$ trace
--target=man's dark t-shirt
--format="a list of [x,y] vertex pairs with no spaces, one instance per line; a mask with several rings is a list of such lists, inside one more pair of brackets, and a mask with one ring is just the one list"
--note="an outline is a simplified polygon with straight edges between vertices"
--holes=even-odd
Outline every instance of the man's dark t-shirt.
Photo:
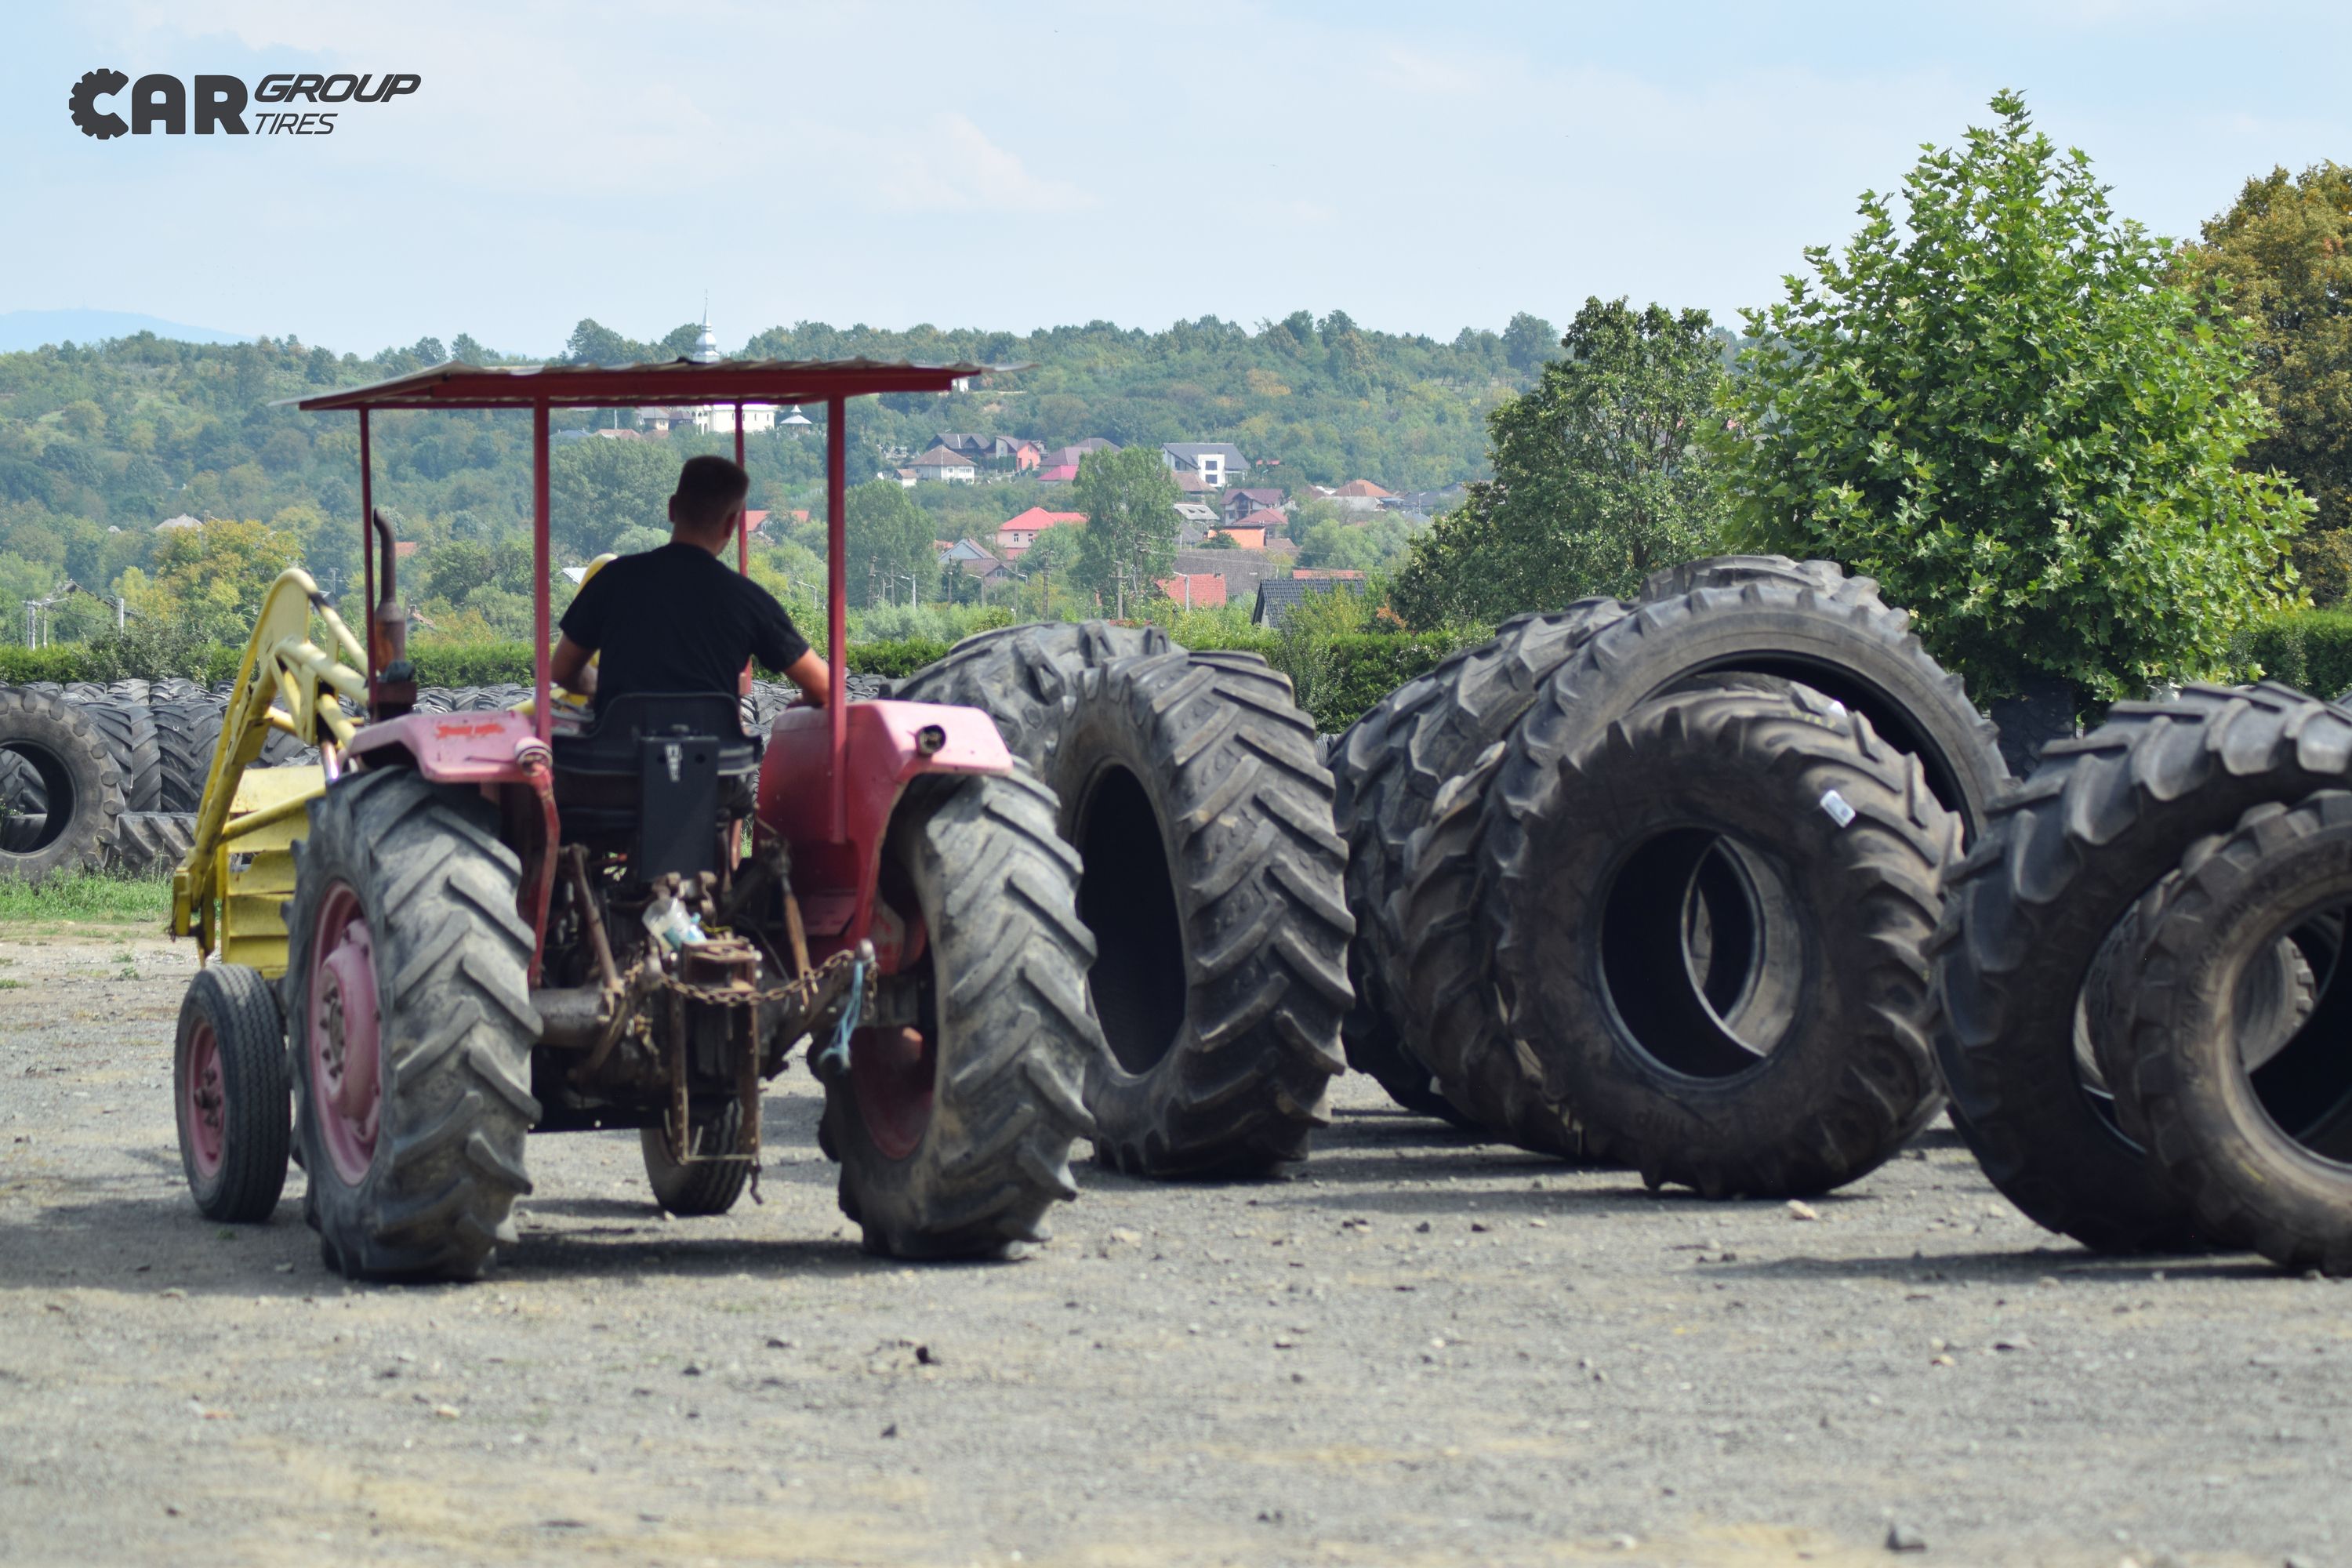
[[601,655],[595,699],[600,710],[609,699],[632,693],[735,693],[747,658],[778,673],[810,649],[785,610],[769,592],[696,545],[673,542],[651,551],[614,559],[584,584],[561,620],[561,630],[575,643]]

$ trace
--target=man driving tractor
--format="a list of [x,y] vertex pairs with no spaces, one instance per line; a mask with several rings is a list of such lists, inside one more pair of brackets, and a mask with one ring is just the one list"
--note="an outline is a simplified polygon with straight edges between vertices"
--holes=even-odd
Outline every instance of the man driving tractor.
[[613,560],[585,582],[561,620],[562,635],[551,658],[551,678],[565,689],[594,699],[601,712],[612,699],[634,693],[734,693],[747,660],[753,658],[794,684],[808,703],[821,707],[829,700],[832,675],[774,596],[749,577],[727,568],[721,558],[741,521],[750,481],[744,468],[722,457],[704,455],[687,459],[667,506],[672,539],[666,546]]

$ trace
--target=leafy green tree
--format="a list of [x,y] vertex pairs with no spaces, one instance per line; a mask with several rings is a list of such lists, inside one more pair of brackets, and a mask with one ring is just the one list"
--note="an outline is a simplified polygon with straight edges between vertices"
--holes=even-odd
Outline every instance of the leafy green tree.
[[1527,312],[1517,312],[1511,317],[1502,336],[1506,360],[1513,369],[1532,374],[1549,362],[1559,345],[1559,339],[1550,321]]
[[681,456],[660,442],[590,439],[574,441],[554,448],[550,458],[550,527],[551,546],[560,556],[577,563],[612,548],[623,531],[634,528],[656,529],[667,537],[667,502],[676,488]]
[[[2211,298],[2210,309],[2243,318],[2253,361],[2252,390],[2276,419],[2273,429],[2251,443],[2243,465],[2284,472],[2315,502],[2315,532],[2337,533],[2352,528],[2352,168],[2327,161],[2292,177],[2283,167],[2248,182],[2229,210],[2202,226],[2200,242],[2182,247],[2175,255],[2174,279]],[[2344,541],[2336,541],[2296,553],[2307,579],[2319,561],[2344,553]]]
[[898,601],[908,590],[908,577],[915,578],[918,589],[936,586],[937,566],[931,519],[898,482],[877,479],[849,489],[845,500],[845,559],[847,590],[851,600],[871,606]]
[[166,533],[156,547],[152,575],[126,570],[121,588],[132,612],[150,621],[192,623],[220,640],[241,645],[249,635],[268,591],[280,574],[300,558],[300,542],[294,534],[275,530],[259,521],[213,521]]
[[1565,357],[1545,365],[1535,387],[1498,406],[1488,419],[1495,479],[1471,484],[1465,504],[1416,541],[1394,586],[1395,606],[1413,626],[1433,626],[1452,620],[1495,621],[1523,610],[1554,608],[1587,595],[1629,593],[1651,570],[1709,552],[1719,536],[1722,508],[1699,442],[1722,372],[1706,311],[1643,309],[1589,298],[1564,336]]
[[2004,91],[1991,100],[1997,124],[1969,130],[1963,146],[1926,152],[1906,178],[1902,222],[1885,196],[1864,195],[1862,228],[1841,254],[1808,249],[1817,279],[1790,278],[1786,300],[1747,316],[1752,344],[1723,397],[1738,542],[1749,547],[1833,559],[1880,580],[1888,600],[1917,612],[1923,639],[1984,699],[2014,693],[2039,678],[2072,682],[2097,700],[2137,694],[2161,679],[2221,671],[2233,628],[2290,593],[2284,550],[2311,508],[2283,479],[2237,467],[2270,420],[2244,381],[2252,365],[2244,329],[2167,281],[2168,251],[2137,224],[2116,217],[2084,153],[2059,150],[2032,125],[2021,97]]
[[1075,577],[1108,604],[1121,597],[1139,603],[1155,591],[1150,584],[1171,571],[1181,520],[1174,508],[1181,495],[1159,449],[1136,445],[1121,450],[1091,452],[1082,460],[1072,491],[1072,507],[1088,519],[1078,542]]

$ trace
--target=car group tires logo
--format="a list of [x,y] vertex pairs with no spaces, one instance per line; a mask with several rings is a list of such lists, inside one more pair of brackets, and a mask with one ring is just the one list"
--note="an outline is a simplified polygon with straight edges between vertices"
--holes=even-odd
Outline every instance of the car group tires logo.
[[100,113],[96,108],[96,99],[120,91],[130,83],[126,74],[105,68],[87,72],[68,96],[68,107],[73,121],[84,134],[102,141],[128,133],[129,126],[120,115],[110,112]]

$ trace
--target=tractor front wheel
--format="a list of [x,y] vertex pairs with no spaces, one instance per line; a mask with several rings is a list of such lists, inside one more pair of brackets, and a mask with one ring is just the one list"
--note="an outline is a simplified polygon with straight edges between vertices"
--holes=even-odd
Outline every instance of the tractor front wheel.
[[244,964],[214,963],[197,972],[184,999],[177,1031],[174,1079],[179,1142],[186,1180],[200,1213],[216,1222],[243,1223],[267,1220],[274,1211],[287,1178],[289,1146],[289,1097],[283,1027],[277,995],[258,972]]
[[886,848],[883,890],[908,918],[919,913],[925,937],[917,958],[915,1025],[857,1031],[848,1069],[828,1079],[824,1145],[841,1161],[840,1206],[862,1228],[867,1250],[901,1258],[1001,1257],[1016,1244],[1044,1239],[1043,1216],[1053,1202],[1076,1196],[1067,1161],[1074,1140],[1095,1133],[1079,1089],[1106,1047],[1086,993],[1095,943],[1076,914],[1077,858],[1057,836],[1055,797],[1024,770],[1013,775],[921,780],[901,805]]
[[533,932],[517,913],[518,856],[497,838],[498,811],[478,791],[436,785],[410,772],[383,770],[343,780],[310,806],[309,837],[295,847],[298,871],[283,995],[291,1030],[309,1214],[328,1264],[350,1278],[469,1279],[480,1276],[510,1230],[511,1204],[531,1187],[524,1170],[523,1138],[540,1113],[529,1089],[530,1053],[541,1028],[526,984]]

